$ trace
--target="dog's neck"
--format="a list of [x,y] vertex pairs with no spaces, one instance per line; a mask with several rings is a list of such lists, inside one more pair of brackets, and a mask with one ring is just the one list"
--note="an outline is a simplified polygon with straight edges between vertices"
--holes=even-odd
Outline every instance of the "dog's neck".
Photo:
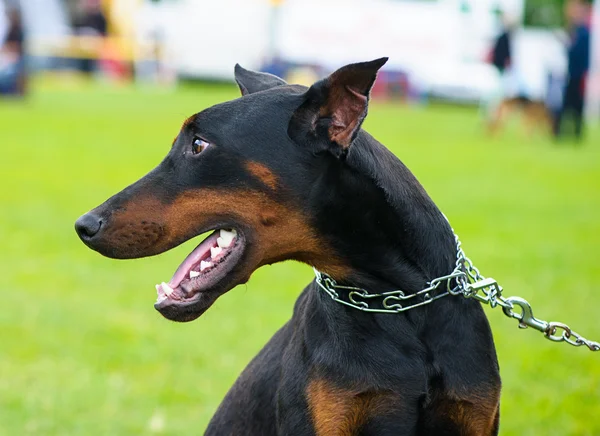
[[367,133],[361,131],[345,160],[330,169],[339,173],[331,180],[326,180],[329,190],[334,184],[335,192],[329,194],[330,202],[326,206],[334,221],[330,222],[327,232],[333,234],[332,240],[339,241],[336,248],[347,256],[352,266],[352,274],[344,279],[348,284],[362,287],[373,292],[382,292],[397,289],[412,293],[424,288],[429,280],[451,273],[454,266],[456,247],[450,225],[416,179],[401,161]]

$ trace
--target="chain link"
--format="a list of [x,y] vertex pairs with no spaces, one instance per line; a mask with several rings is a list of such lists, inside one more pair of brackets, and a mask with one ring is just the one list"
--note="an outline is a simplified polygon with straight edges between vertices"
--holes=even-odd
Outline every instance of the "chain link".
[[[586,339],[565,324],[558,322],[549,322],[535,318],[530,304],[524,299],[520,297],[510,297],[506,298],[502,296],[503,288],[493,279],[484,277],[465,254],[458,236],[455,234],[457,256],[454,270],[448,275],[437,278],[428,283],[428,287],[415,293],[407,294],[400,290],[391,291],[383,293],[371,293],[362,288],[338,285],[333,278],[314,269],[317,285],[323,290],[335,301],[361,311],[375,313],[400,313],[418,307],[426,305],[449,295],[475,299],[483,304],[489,304],[491,308],[501,307],[506,316],[519,321],[519,328],[525,328],[530,327],[543,333],[546,338],[555,342],[565,342],[577,347],[585,345],[590,351],[600,351],[600,343]],[[434,292],[445,283],[445,290],[434,296]],[[347,295],[347,300],[338,292]],[[376,303],[379,307],[373,307]]]

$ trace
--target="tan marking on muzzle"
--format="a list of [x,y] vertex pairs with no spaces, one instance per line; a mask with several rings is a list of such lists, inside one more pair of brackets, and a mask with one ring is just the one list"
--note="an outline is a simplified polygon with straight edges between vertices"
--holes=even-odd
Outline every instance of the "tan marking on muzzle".
[[[171,203],[162,203],[153,197],[135,198],[121,205],[121,210],[114,212],[103,237],[109,238],[108,243],[122,251],[130,250],[141,256],[151,255],[166,251],[183,242],[197,235],[199,230],[218,222],[227,221],[238,222],[252,229],[252,235],[248,235],[253,244],[247,247],[251,272],[260,266],[284,260],[297,260],[311,265],[339,280],[350,275],[350,269],[331,248],[326,246],[316,232],[309,224],[307,217],[294,208],[277,203],[261,192],[241,189],[229,190],[207,188],[183,192]],[[152,228],[160,228],[159,237],[153,237],[151,246],[145,245],[138,247],[131,244],[131,238],[122,238],[125,228],[128,235],[135,230],[140,241],[151,237],[142,232],[144,222],[152,222]]]

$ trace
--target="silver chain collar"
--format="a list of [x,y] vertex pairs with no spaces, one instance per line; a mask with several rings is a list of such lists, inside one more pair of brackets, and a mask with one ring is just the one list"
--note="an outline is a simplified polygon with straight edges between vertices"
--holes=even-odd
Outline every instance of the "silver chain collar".
[[[441,298],[448,296],[462,296],[466,298],[472,298],[483,304],[488,304],[493,308],[502,307],[504,314],[519,321],[519,328],[525,328],[530,327],[543,333],[546,338],[556,342],[566,342],[574,346],[586,346],[592,351],[600,351],[600,343],[588,340],[569,328],[566,324],[558,322],[548,322],[535,318],[530,304],[521,297],[510,297],[506,298],[501,295],[503,290],[493,278],[484,278],[463,251],[458,236],[454,233],[457,250],[457,256],[454,270],[448,275],[436,278],[429,282],[427,287],[415,293],[407,294],[400,290],[396,290],[383,293],[372,293],[362,288],[338,285],[333,278],[313,268],[315,273],[317,285],[329,295],[334,301],[364,312],[379,313],[400,313],[429,304]],[[433,292],[439,289],[443,291],[434,296]],[[514,311],[518,307],[521,311]]]

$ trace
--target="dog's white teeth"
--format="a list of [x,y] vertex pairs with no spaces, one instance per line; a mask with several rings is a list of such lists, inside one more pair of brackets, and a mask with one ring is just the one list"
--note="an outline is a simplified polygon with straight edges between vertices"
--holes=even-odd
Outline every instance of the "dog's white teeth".
[[198,277],[201,274],[197,271],[191,270],[189,274],[189,277],[192,278]]
[[218,245],[222,248],[229,247],[229,244],[230,246],[232,240],[236,237],[237,233],[234,229],[230,231],[224,229],[220,229],[220,239],[222,239],[222,243],[226,245],[221,245],[217,239],[217,241]]
[[201,261],[200,267],[200,271],[203,271],[209,267],[212,266],[212,262]]
[[220,247],[218,246],[216,247],[211,247],[210,252],[211,250],[211,257],[214,259],[224,250]]
[[161,286],[164,292],[167,296],[170,296],[174,291],[169,285],[162,281]]
[[163,290],[162,285],[158,284],[156,286],[157,294],[157,298],[156,302],[159,303],[167,299],[167,296]]
[[167,296],[163,294],[164,295],[159,295],[157,298],[156,303],[160,303],[168,298]]
[[217,240],[217,245],[221,248],[227,248],[229,245],[231,241],[227,241],[221,237],[218,237]]

